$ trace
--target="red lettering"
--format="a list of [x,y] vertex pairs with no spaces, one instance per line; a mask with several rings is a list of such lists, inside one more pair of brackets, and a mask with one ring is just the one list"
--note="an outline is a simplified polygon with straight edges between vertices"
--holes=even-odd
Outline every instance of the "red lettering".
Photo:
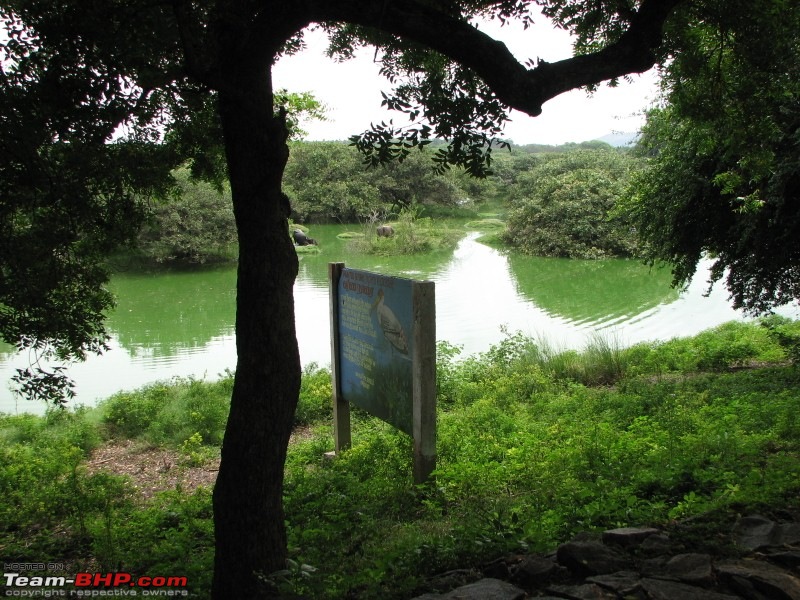
[[114,573],[102,574],[98,573],[94,575],[93,585],[96,587],[99,586],[111,586],[114,579]]
[[92,575],[89,573],[77,573],[75,577],[74,583],[76,587],[84,587],[92,585]]
[[131,583],[131,578],[130,574],[126,573],[115,573],[112,586],[118,586],[123,584],[127,584]]

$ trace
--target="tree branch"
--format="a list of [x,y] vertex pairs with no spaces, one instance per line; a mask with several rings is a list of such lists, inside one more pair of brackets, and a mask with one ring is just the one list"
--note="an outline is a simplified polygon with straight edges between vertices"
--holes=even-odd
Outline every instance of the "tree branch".
[[644,72],[656,63],[655,50],[661,45],[664,24],[673,10],[685,0],[643,0],[637,12],[624,16],[630,19],[630,27],[617,41],[596,52],[552,63],[541,63],[531,70],[517,61],[505,45],[468,24],[434,8],[419,0],[392,0],[388,2],[376,2],[372,0],[307,0],[298,4],[297,10],[303,11],[315,22],[348,22],[374,28],[421,43],[463,65],[472,69],[487,83],[502,102],[513,108],[534,116],[541,114],[543,103],[569,90],[634,73]]

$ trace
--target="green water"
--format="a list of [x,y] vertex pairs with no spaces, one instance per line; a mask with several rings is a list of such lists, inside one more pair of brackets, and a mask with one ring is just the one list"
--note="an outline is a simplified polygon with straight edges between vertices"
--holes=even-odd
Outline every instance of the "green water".
[[[504,329],[546,338],[558,346],[578,348],[597,330],[626,343],[688,335],[741,316],[729,308],[724,292],[719,290],[705,298],[703,278],[681,295],[670,287],[670,274],[665,270],[652,270],[638,262],[625,260],[583,261],[536,258],[500,252],[475,241],[477,234],[467,232],[455,250],[423,256],[378,257],[356,254],[336,234],[359,229],[353,226],[313,226],[310,234],[320,242],[320,254],[300,254],[300,268],[295,290],[298,339],[303,362],[330,363],[327,279],[329,262],[343,262],[351,267],[436,282],[437,339],[463,346],[464,355],[481,352],[504,337]],[[153,381],[179,376],[214,379],[227,369],[235,369],[234,307],[236,266],[149,273],[121,272],[114,276],[110,286],[119,304],[108,320],[112,351],[70,369],[77,383],[78,401],[90,404],[121,389],[131,389]],[[30,358],[7,347],[0,353],[0,380],[8,382],[15,369],[27,365]],[[29,403],[17,402],[5,385],[0,390],[0,411],[31,410]]]

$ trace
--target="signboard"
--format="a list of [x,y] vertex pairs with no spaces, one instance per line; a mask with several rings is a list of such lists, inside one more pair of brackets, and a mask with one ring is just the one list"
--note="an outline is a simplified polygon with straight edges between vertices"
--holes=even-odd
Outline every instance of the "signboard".
[[339,356],[341,391],[345,399],[412,436],[412,359],[413,355],[412,286],[411,280],[351,269],[344,269],[339,280],[339,312],[338,316],[339,336]]
[[345,268],[342,263],[334,263],[329,266],[331,302],[332,373],[334,388],[334,428],[337,452],[350,445],[349,403],[356,405],[415,438],[415,480],[424,481],[435,465],[435,313],[434,284],[359,270]]

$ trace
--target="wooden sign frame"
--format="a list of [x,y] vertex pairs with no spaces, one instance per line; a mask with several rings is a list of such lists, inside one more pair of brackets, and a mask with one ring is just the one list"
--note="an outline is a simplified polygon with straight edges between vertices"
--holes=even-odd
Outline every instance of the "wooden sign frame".
[[[425,482],[436,467],[436,379],[435,284],[431,281],[416,281],[347,268],[344,263],[329,263],[331,350],[331,371],[332,375],[335,449],[337,453],[351,446],[350,404],[354,399],[356,404],[412,435],[414,441],[413,474],[415,484]],[[368,367],[376,362],[370,357],[382,354],[384,362],[405,366],[401,361],[410,361],[410,380],[409,384],[411,421],[400,426],[388,416],[393,410],[379,406],[380,410],[370,410],[370,403],[381,401],[372,393],[371,376],[362,372],[358,373],[359,381],[353,381],[353,354],[364,356]],[[380,332],[381,320],[375,309],[383,303],[384,290],[396,285],[397,289],[410,290],[410,294],[399,294],[393,299],[395,310],[404,326],[399,343],[391,337],[393,333],[385,328]],[[361,320],[371,319],[372,335],[363,322],[351,330],[353,318],[348,301],[357,306]],[[359,398],[351,398],[354,386],[359,388]],[[371,303],[370,312],[366,314],[366,306]],[[347,382],[343,381],[343,373],[347,374]],[[391,348],[387,340],[394,341]],[[368,405],[362,404],[366,396]],[[349,283],[346,289],[343,282]],[[389,310],[391,317],[396,316]]]

